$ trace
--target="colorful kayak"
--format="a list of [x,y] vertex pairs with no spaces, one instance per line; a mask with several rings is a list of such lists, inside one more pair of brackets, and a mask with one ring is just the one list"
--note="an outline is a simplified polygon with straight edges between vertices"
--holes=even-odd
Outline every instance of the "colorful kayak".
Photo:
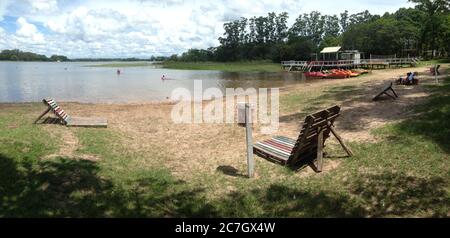
[[327,70],[315,72],[306,72],[304,73],[305,77],[310,78],[327,78],[331,79],[336,78],[344,78],[357,77],[362,74],[364,73],[368,73],[368,71],[362,70],[351,70],[337,69],[333,69],[331,70]]
[[327,74],[325,74],[322,72],[306,72],[304,73],[305,77],[310,78],[322,78],[327,77]]

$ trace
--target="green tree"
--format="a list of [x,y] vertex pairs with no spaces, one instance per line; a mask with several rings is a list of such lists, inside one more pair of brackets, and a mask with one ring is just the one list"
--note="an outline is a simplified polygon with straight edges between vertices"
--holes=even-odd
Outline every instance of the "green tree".
[[346,32],[348,28],[349,24],[349,15],[347,9],[346,11],[340,14],[340,16],[339,23],[341,28],[341,32]]
[[288,43],[280,47],[280,59],[281,61],[288,60],[302,60],[306,61],[311,59],[311,54],[315,52],[317,49],[314,44],[309,38],[300,36],[289,37]]
[[275,20],[276,24],[276,41],[277,43],[281,43],[286,39],[288,31],[287,21],[288,17],[288,13],[284,12],[278,15]]
[[416,8],[424,12],[427,16],[424,22],[424,26],[422,29],[422,40],[425,41],[430,42],[428,49],[437,50],[438,46],[438,38],[439,34],[443,27],[443,14],[449,11],[450,7],[450,2],[447,0],[408,0],[416,4]]
[[326,38],[336,38],[340,35],[340,31],[339,18],[335,15],[329,16],[327,15],[323,17],[324,19],[324,30],[323,40]]

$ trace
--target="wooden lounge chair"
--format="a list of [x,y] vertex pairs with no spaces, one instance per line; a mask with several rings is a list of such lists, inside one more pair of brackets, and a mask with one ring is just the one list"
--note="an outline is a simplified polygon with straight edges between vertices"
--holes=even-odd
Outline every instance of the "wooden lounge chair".
[[56,102],[54,99],[43,99],[43,103],[49,107],[35,120],[35,124],[43,117],[49,112],[51,111],[59,118],[61,123],[69,127],[107,127],[107,120],[103,118],[91,118],[73,117],[69,116]]
[[[373,100],[374,101],[378,100],[383,94],[384,94],[390,97],[395,100],[395,99],[399,97],[398,96],[392,86],[393,86],[393,84],[391,81],[390,84],[384,88],[384,90],[374,97]],[[389,94],[388,91],[393,91],[391,92],[395,95],[394,96]]]
[[278,136],[268,140],[256,143],[254,146],[254,153],[259,156],[274,162],[293,167],[303,164],[308,163],[312,165],[313,160],[317,160],[317,165],[312,166],[318,172],[322,171],[323,157],[323,149],[326,139],[330,136],[330,132],[336,137],[341,145],[350,157],[353,155],[352,151],[346,146],[340,137],[333,128],[334,126],[334,122],[339,115],[340,110],[340,106],[335,106],[307,116],[304,123],[297,140],[282,136]]

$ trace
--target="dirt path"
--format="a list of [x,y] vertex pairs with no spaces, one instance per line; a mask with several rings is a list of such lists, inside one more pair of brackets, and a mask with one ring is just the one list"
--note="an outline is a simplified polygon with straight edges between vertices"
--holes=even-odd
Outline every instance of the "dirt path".
[[55,129],[54,125],[44,125],[45,129],[50,132],[51,135],[60,137],[61,144],[59,145],[59,149],[56,153],[48,155],[41,159],[69,158],[78,160],[82,160],[97,161],[101,159],[97,156],[78,153],[77,151],[81,146],[78,138],[71,129],[67,128],[57,128]]

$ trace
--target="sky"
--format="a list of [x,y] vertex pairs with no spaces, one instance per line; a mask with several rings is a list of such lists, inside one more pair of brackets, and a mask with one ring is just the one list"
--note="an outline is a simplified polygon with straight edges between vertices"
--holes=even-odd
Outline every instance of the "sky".
[[218,39],[223,33],[223,23],[243,17],[263,16],[270,12],[287,12],[289,16],[288,26],[292,24],[299,15],[315,10],[325,14],[336,15],[347,10],[350,14],[368,10],[373,14],[383,14],[387,12],[393,12],[402,7],[413,7],[407,0],[348,0],[342,1],[328,0],[185,0],[48,0],[0,0],[0,50],[7,49],[19,49],[47,55],[58,54],[67,56],[71,58],[124,58],[128,57],[147,58],[151,56],[167,56],[184,52],[191,48],[204,48],[218,46]]

